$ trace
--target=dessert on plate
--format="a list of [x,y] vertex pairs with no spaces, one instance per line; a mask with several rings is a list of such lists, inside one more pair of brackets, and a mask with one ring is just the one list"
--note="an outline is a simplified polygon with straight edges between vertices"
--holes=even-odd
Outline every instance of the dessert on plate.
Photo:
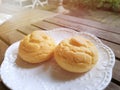
[[81,73],[89,71],[97,62],[98,60],[98,52],[96,46],[89,40],[85,38],[78,36],[74,36],[76,37],[73,37],[65,39],[59,43],[59,45],[55,48],[54,55],[56,61],[60,67],[68,71],[77,73]]
[[53,38],[45,33],[46,32],[40,31],[36,31],[32,32],[32,33],[28,35],[20,41],[19,49],[18,53],[21,58],[25,61],[26,61],[30,63],[38,63],[48,60],[53,56],[53,52],[55,47],[56,46]]

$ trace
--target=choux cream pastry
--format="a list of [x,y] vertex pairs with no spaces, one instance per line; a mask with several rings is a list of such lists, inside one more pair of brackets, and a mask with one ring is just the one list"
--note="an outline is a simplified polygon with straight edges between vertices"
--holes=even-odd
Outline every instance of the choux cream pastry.
[[72,72],[79,73],[83,73],[88,71],[93,67],[94,67],[98,60],[98,52],[96,46],[89,40],[79,36],[76,36],[71,38],[65,39],[59,43],[59,45],[55,48],[54,55],[55,59],[59,66],[65,70]]
[[53,52],[55,47],[56,46],[54,41],[53,38],[46,34],[45,32],[41,31],[35,31],[25,37],[24,39],[20,41],[19,49],[18,53],[21,58],[25,61],[29,62],[30,63],[38,63],[48,60],[53,56]]

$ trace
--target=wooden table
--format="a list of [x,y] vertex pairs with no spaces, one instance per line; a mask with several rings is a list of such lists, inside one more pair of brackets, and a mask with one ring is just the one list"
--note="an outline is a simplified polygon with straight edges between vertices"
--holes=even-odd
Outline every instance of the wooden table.
[[[102,40],[102,42],[111,48],[114,52],[116,57],[116,61],[113,72],[113,76],[111,81],[107,88],[104,90],[120,90],[120,54],[120,29],[116,27],[113,27],[109,25],[105,25],[100,23],[88,20],[80,18],[73,17],[65,15],[50,15],[53,17],[46,18],[41,20],[39,16],[40,14],[39,12],[38,15],[35,15],[36,11],[30,11],[26,12],[27,11],[18,14],[10,20],[5,23],[4,24],[0,26],[0,62],[1,64],[4,57],[5,50],[13,43],[21,39],[26,35],[30,33],[35,30],[49,30],[55,28],[63,27],[68,28],[70,28],[74,30],[79,32],[81,31],[85,31],[91,33],[95,35]],[[7,88],[1,81],[0,86],[0,90],[7,90]],[[31,15],[30,17],[27,17],[27,15]],[[33,12],[32,15],[30,13]],[[48,15],[47,13],[46,15]]]

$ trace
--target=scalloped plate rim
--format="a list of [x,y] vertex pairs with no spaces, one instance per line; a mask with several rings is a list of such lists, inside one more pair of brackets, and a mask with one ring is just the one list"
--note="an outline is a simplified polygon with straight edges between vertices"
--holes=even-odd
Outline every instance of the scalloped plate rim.
[[[62,30],[62,31],[67,31],[68,32],[68,31],[73,33],[74,32],[75,34],[81,34],[81,33],[87,34],[98,41],[100,43],[98,43],[101,47],[105,47],[105,49],[107,49],[107,52],[111,52],[114,58],[113,58],[113,62],[111,63],[111,68],[110,69],[111,71],[112,72],[115,63],[115,56],[112,50],[111,50],[111,48],[109,48],[108,46],[102,43],[102,41],[94,35],[92,34],[87,32],[77,32],[73,30],[68,28],[56,28],[48,31],[45,31],[45,32],[52,32],[55,31],[56,32],[56,31],[61,31]],[[20,41],[18,41],[9,46],[8,49],[6,50],[6,52],[5,52],[5,57],[4,60],[6,59],[6,56],[7,56],[7,52],[9,52],[9,50],[13,45],[15,45],[16,43],[19,43]],[[6,82],[4,82],[3,78],[1,77],[2,80],[3,82],[8,88],[12,89],[9,85],[6,84]],[[102,89],[105,89],[107,85],[111,82],[108,82],[105,87],[102,87]],[[111,73],[111,77],[112,77],[112,73]],[[99,89],[96,89],[96,90],[99,90]],[[2,67],[2,64],[1,64]],[[1,67],[0,70],[1,70]],[[110,50],[108,51],[108,50]],[[71,30],[72,30],[72,31]],[[4,61],[3,61],[4,62]],[[2,76],[2,75],[1,75]],[[101,89],[100,89],[101,90]]]

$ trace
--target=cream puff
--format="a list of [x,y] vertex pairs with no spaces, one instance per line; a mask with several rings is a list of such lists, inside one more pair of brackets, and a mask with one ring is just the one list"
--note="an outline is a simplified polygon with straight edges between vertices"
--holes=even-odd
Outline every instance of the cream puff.
[[22,38],[24,39],[20,41],[19,49],[18,53],[21,58],[25,61],[31,63],[38,63],[48,60],[53,56],[53,52],[55,47],[56,46],[53,38],[48,35],[43,31],[35,31],[33,32],[25,37],[26,38]]
[[54,55],[55,59],[59,66],[65,70],[72,72],[79,73],[87,72],[88,71],[93,67],[94,67],[98,60],[98,51],[95,45],[89,40],[85,38],[78,36],[74,36],[76,37],[73,37],[65,39],[59,43],[59,45],[55,48]]

